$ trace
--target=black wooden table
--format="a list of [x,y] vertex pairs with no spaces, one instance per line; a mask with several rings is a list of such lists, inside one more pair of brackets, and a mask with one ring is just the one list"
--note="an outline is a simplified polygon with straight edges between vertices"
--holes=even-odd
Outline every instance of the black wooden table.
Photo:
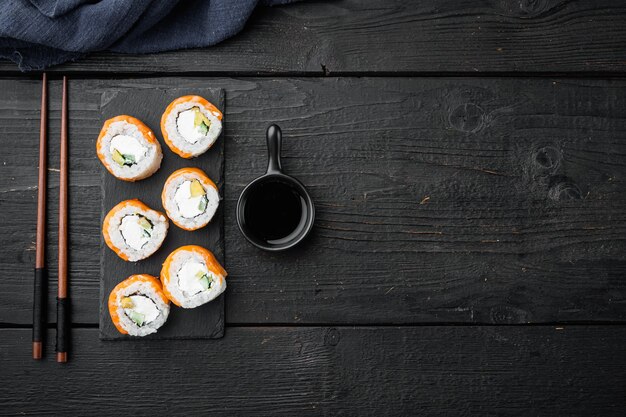
[[[73,314],[73,345],[69,364],[54,363],[51,342],[44,362],[30,360],[32,273],[34,257],[40,86],[39,74],[20,74],[11,63],[0,64],[0,414],[85,415],[89,406],[103,414],[132,415],[460,415],[625,415],[626,399],[626,7],[616,1],[339,0],[310,2],[257,11],[242,34],[213,48],[142,56],[100,54],[51,70],[50,155],[48,249],[52,281],[56,270],[57,171],[61,73],[70,76],[70,279]],[[95,154],[101,95],[127,89],[177,85],[223,87],[226,93],[225,140],[226,151],[225,224],[228,281],[225,337],[217,341],[110,343],[98,340],[101,168]],[[236,228],[235,207],[239,192],[265,168],[264,129],[272,121],[284,128],[284,168],[307,184],[319,210],[315,228],[306,244],[286,254],[264,254],[247,243]],[[51,313],[48,339],[53,340],[55,322]],[[56,288],[50,285],[50,311]]]

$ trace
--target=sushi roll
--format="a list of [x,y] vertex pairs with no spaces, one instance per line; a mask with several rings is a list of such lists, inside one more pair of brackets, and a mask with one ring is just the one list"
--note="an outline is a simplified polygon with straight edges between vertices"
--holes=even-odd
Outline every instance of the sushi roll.
[[125,115],[120,115],[105,121],[97,141],[97,154],[101,162],[110,173],[117,178],[126,181],[135,181],[147,178],[156,172],[159,168],[163,157],[161,147],[151,130],[141,121],[133,117]]
[[218,207],[220,198],[217,186],[203,171],[197,168],[182,168],[171,174],[165,182],[161,197],[163,206],[169,218],[180,228],[191,231],[204,227],[210,222]]
[[193,245],[179,247],[166,258],[161,271],[161,279],[165,295],[176,305],[183,308],[193,308],[208,303],[225,291],[226,285],[225,278],[227,274],[211,252],[199,246]]
[[145,274],[139,274],[131,276],[117,285],[110,294],[108,301],[108,308],[113,323],[120,333],[135,336],[145,336],[156,332],[167,320],[170,309],[169,300],[163,292],[160,281],[156,277]]
[[189,95],[178,98],[169,104],[161,118],[161,129],[165,142],[173,152],[184,158],[190,158],[198,156],[204,153],[214,144],[221,132],[223,115],[219,109],[205,99],[199,96]]
[[134,262],[149,257],[161,246],[167,234],[169,224],[167,218],[161,213],[150,208],[139,200],[135,199],[121,202],[111,209],[105,217],[103,227],[103,235],[106,243],[121,259]]

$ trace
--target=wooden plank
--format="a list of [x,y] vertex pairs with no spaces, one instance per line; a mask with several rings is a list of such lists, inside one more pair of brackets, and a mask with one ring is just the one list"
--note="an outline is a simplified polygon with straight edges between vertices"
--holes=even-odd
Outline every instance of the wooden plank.
[[[508,323],[579,321],[624,321],[626,317],[626,211],[626,118],[626,82],[622,80],[447,78],[364,78],[284,79],[252,78],[234,79],[139,79],[123,81],[75,80],[70,84],[71,144],[71,273],[75,323],[97,323],[100,184],[94,146],[99,129],[98,110],[101,94],[127,88],[153,88],[157,86],[208,86],[225,88],[227,99],[224,136],[226,149],[225,202],[226,267],[229,273],[226,307],[226,323],[410,323],[433,322]],[[0,147],[5,150],[0,165],[0,217],[2,290],[0,294],[0,323],[30,324],[35,207],[39,83],[28,81],[0,81]],[[252,248],[238,232],[235,219],[236,201],[245,184],[264,171],[266,163],[264,131],[269,122],[279,122],[284,132],[284,169],[307,184],[317,205],[317,222],[311,238],[300,248],[286,254],[268,254]],[[58,132],[58,83],[51,83],[51,132]],[[57,176],[50,176],[50,219],[55,219]],[[51,233],[50,262],[52,277],[55,270],[55,233]],[[58,151],[52,147],[50,167],[58,166]]]
[[[622,72],[626,71],[626,24],[626,10],[621,3],[610,0],[601,0],[590,2],[553,0],[525,1],[428,0],[417,2],[401,0],[345,0],[326,2],[318,0],[274,8],[259,8],[242,33],[214,47],[147,55],[128,55],[97,53],[71,64],[60,66],[52,70],[67,73],[87,72],[94,73],[185,73],[208,74],[237,72],[250,74],[267,73],[314,74],[365,73],[379,71],[390,73],[441,72]],[[16,72],[16,65],[3,61],[0,71]]]
[[43,362],[32,361],[29,356],[30,331],[23,329],[0,329],[0,354],[3,380],[11,382],[0,385],[0,405],[2,415],[76,415],[87,405],[92,413],[109,415],[131,410],[134,415],[210,415],[214,416],[281,415],[518,415],[619,416],[626,406],[626,355],[622,354],[626,331],[625,326],[542,327],[513,326],[501,327],[425,327],[296,328],[228,328],[225,338],[215,341],[172,341],[165,343],[99,343],[96,329],[74,329],[73,350],[69,364],[60,366],[48,356]]

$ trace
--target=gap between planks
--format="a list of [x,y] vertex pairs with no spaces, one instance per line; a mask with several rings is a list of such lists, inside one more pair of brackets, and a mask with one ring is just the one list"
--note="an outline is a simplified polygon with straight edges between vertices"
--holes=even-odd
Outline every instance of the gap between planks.
[[[342,71],[312,72],[308,71],[278,72],[230,71],[202,72],[198,71],[176,72],[119,72],[105,73],[93,71],[78,71],[74,72],[70,70],[62,72],[48,72],[48,80],[61,80],[64,74],[74,80],[143,79],[170,77],[221,78],[361,78],[365,77],[372,78],[506,78],[548,78],[571,79],[621,79],[626,78],[626,71],[615,72],[611,71],[542,72],[508,71],[503,72],[495,71],[476,72],[456,71],[400,71],[396,72],[384,71],[366,71],[362,72]],[[22,80],[26,79],[35,80],[41,80],[41,71],[26,72],[14,71],[0,71],[0,79],[9,80]]]
[[[600,321],[581,321],[579,322],[556,322],[534,323],[504,323],[500,324],[492,323],[440,322],[442,323],[361,323],[357,324],[329,323],[305,323],[301,324],[285,323],[265,323],[261,324],[247,323],[225,324],[225,328],[289,328],[293,329],[302,328],[319,328],[323,327],[336,328],[404,328],[431,327],[496,327],[500,328],[511,327],[542,327],[546,328],[553,327],[557,330],[564,330],[565,328],[598,326],[626,327],[626,323],[622,322]],[[0,330],[5,329],[32,329],[32,325],[17,324],[9,323],[0,323]],[[99,323],[73,323],[71,329],[99,329]],[[47,323],[46,329],[56,329],[56,323]]]

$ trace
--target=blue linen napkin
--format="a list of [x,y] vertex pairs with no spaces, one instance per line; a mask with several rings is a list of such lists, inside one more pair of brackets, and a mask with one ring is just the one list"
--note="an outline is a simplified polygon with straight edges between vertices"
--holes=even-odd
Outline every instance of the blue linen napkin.
[[22,71],[40,70],[50,66],[77,59],[89,52],[107,50],[124,53],[148,53],[213,45],[232,36],[241,30],[257,4],[274,5],[290,3],[296,0],[3,0],[0,9],[0,57],[14,61]]

